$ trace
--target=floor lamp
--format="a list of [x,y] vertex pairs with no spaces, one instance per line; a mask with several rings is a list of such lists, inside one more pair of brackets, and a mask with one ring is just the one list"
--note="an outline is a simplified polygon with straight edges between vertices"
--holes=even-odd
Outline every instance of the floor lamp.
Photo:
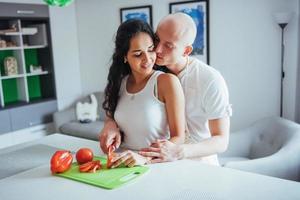
[[284,43],[284,31],[289,22],[292,17],[292,13],[290,12],[281,12],[279,13],[275,13],[274,15],[274,19],[281,29],[281,81],[280,98],[280,117],[284,116],[283,115],[283,83],[285,75],[284,70],[284,52],[285,48]]

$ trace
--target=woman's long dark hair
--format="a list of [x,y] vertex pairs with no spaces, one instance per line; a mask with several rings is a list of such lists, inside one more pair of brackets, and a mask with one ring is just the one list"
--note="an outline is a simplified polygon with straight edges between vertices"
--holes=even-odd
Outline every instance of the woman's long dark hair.
[[153,40],[154,43],[155,39],[155,35],[152,30],[150,26],[145,22],[137,19],[132,19],[134,20],[129,20],[125,22],[120,25],[117,31],[115,42],[115,47],[114,52],[112,58],[112,63],[109,70],[108,79],[107,77],[108,82],[105,89],[105,99],[102,105],[108,116],[114,119],[114,115],[117,105],[119,98],[119,92],[122,80],[127,75],[131,73],[131,70],[128,62],[124,63],[124,59],[130,47],[130,43],[131,39],[139,33],[143,32],[148,34]]

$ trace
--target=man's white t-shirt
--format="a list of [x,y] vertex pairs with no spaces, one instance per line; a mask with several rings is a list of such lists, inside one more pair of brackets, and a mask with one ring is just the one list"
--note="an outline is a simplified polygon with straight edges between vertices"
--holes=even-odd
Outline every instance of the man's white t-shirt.
[[[208,120],[221,118],[232,115],[231,105],[229,103],[229,98],[228,89],[225,81],[222,76],[218,71],[199,60],[190,56],[188,65],[178,74],[178,78],[179,78],[184,92],[186,105],[186,116],[188,136],[186,142],[187,143],[195,143],[199,142],[204,139],[211,137],[208,124]],[[213,156],[216,163],[211,164],[218,164],[217,157]]]

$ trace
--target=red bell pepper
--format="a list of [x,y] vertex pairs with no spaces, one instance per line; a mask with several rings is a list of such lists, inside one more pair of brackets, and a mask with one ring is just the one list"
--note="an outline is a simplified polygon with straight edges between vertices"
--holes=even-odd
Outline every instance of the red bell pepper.
[[113,163],[112,162],[113,156],[114,158],[114,153],[115,147],[114,146],[110,146],[108,150],[107,159],[107,168],[110,169]]
[[73,159],[73,157],[70,151],[64,150],[59,150],[55,152],[51,159],[50,164],[50,168],[52,173],[61,173],[67,171],[71,167]]
[[82,172],[87,172],[94,173],[97,171],[95,170],[101,169],[101,164],[100,160],[95,160],[97,161],[92,161],[79,165],[79,171]]

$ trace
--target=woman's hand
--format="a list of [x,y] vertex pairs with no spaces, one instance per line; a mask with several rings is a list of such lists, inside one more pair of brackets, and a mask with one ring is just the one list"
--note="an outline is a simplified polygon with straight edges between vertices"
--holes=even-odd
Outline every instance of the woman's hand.
[[142,165],[147,164],[150,159],[138,154],[132,151],[128,150],[121,153],[118,153],[113,157],[112,162],[113,163],[111,168],[113,168],[117,167],[123,163],[128,167],[132,167],[138,165]]
[[120,146],[121,142],[121,135],[119,130],[115,121],[111,120],[107,120],[99,136],[100,146],[102,150],[104,153],[108,153],[108,149],[110,146],[114,146],[116,150]]

